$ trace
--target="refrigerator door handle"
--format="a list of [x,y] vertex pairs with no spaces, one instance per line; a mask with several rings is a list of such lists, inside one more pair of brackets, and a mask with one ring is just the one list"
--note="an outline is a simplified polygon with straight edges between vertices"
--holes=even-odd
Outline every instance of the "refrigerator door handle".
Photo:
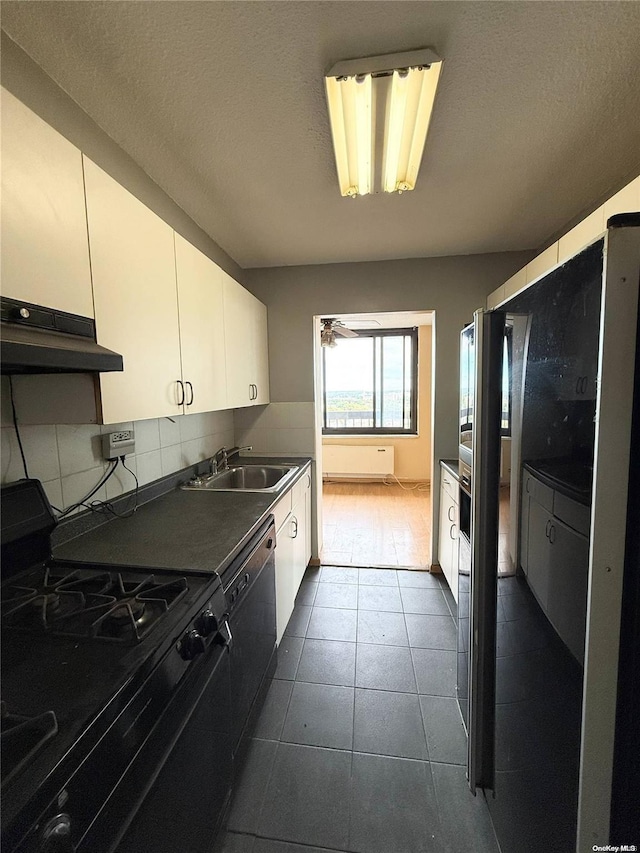
[[474,316],[476,350],[475,403],[472,456],[471,556],[469,664],[468,762],[467,776],[470,789],[475,794],[477,787],[494,788],[495,671],[498,549],[502,390],[502,369],[505,322],[505,312],[478,310]]

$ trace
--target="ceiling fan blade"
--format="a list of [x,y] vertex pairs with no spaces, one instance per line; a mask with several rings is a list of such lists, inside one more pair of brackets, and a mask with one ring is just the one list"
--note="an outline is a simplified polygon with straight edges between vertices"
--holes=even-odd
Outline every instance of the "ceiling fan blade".
[[346,327],[341,325],[335,324],[333,328],[334,332],[338,335],[349,338],[359,337],[358,333]]

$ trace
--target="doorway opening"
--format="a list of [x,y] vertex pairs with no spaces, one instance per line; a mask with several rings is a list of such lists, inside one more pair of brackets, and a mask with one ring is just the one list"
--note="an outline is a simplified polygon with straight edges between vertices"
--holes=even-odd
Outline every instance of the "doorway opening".
[[432,504],[431,500],[433,411],[434,311],[321,315],[314,318],[316,446],[319,554],[322,565],[368,568],[396,568],[429,569],[432,562]]

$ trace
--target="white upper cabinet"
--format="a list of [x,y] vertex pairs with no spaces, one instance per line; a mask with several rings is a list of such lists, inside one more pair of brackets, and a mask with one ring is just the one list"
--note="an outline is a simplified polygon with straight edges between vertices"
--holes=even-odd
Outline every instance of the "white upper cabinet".
[[122,354],[124,359],[124,372],[99,374],[103,423],[110,423],[181,414],[183,400],[175,270],[174,233],[168,225],[91,161],[84,157],[87,209],[97,337],[99,343]]
[[182,377],[185,389],[184,413],[205,412],[227,408],[227,389],[225,363],[225,331],[222,270],[213,262],[179,235],[175,233],[175,246],[182,370]]
[[229,408],[237,408],[269,402],[267,331],[267,317],[266,307],[249,292],[227,274],[223,272],[223,283],[227,392],[227,403]]
[[81,152],[2,87],[1,96],[2,120],[2,207],[1,211],[2,263],[2,287],[4,296],[87,317],[94,317],[89,261]]
[[558,244],[558,261],[561,262],[571,257],[578,252],[604,232],[606,225],[604,217],[604,205],[603,205],[584,219],[566,234],[559,239]]
[[266,404],[270,402],[269,377],[268,340],[267,307],[253,296],[252,308],[254,349],[253,356],[255,390],[253,404]]

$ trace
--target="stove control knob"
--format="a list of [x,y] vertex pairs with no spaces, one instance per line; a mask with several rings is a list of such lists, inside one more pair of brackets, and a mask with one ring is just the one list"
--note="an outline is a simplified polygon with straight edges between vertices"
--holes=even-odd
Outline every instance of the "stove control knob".
[[219,625],[218,620],[214,613],[209,608],[199,615],[195,623],[196,630],[204,637],[208,636],[218,631]]
[[205,642],[201,634],[196,630],[192,630],[185,633],[182,638],[178,641],[177,649],[181,657],[185,660],[191,660],[206,650]]
[[42,832],[40,850],[44,853],[72,853],[75,849],[72,843],[71,836],[71,823],[69,815],[65,814],[58,814],[47,822]]

